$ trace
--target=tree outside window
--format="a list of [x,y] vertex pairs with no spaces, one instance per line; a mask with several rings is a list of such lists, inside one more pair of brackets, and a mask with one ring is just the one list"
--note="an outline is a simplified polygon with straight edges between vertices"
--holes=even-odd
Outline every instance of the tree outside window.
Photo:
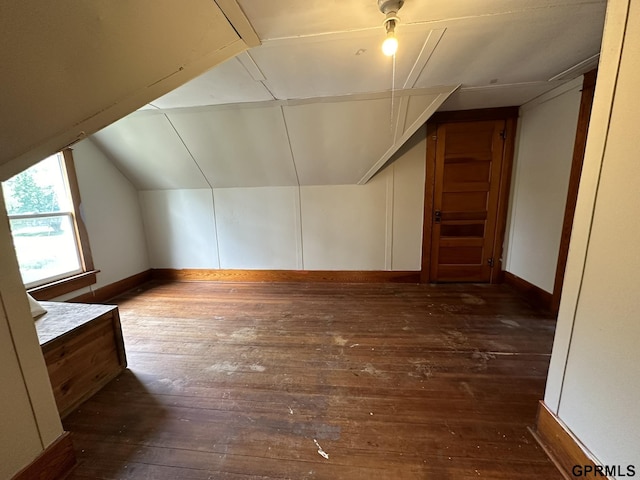
[[[83,248],[75,207],[79,204],[79,199],[75,202],[72,194],[74,190],[78,192],[77,185],[73,189],[69,181],[75,182],[75,174],[72,163],[71,151],[51,156],[8,180],[2,185],[15,248],[23,281],[27,288],[36,287],[80,274],[93,269],[92,263],[85,259],[88,248]],[[72,175],[68,175],[70,163]]]

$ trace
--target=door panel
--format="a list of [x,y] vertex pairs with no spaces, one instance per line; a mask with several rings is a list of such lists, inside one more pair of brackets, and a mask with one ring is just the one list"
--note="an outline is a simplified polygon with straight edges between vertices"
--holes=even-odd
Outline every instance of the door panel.
[[444,187],[446,191],[443,193],[441,203],[441,212],[483,212],[487,210],[487,196],[488,184],[483,183],[476,186],[466,184],[466,188],[473,188],[482,189],[479,191],[473,191],[453,192],[449,191],[453,186]]
[[449,162],[444,172],[444,184],[456,183],[490,181],[490,163],[486,162],[477,162],[473,163],[467,162],[453,163],[455,162]]
[[482,246],[474,247],[470,246],[454,247],[446,247],[440,246],[439,253],[439,263],[442,264],[456,265],[461,264],[477,264],[482,262]]
[[430,265],[430,280],[439,282],[456,281],[489,282],[492,276],[492,263],[504,146],[503,135],[506,126],[504,120],[442,124],[438,126],[436,138],[435,170]]
[[469,237],[480,238],[484,237],[485,226],[485,222],[471,221],[450,221],[444,224],[441,224],[441,237]]

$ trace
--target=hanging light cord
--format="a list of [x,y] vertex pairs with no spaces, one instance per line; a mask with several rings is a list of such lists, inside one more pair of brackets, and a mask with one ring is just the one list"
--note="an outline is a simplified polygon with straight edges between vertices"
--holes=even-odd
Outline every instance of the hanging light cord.
[[396,62],[396,57],[395,53],[392,57],[392,71],[391,94],[391,101],[390,124],[390,131],[393,132],[394,107],[395,85]]

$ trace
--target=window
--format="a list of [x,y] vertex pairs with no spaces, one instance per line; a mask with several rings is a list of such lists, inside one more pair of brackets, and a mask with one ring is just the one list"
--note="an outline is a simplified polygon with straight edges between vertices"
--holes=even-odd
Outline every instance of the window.
[[78,214],[80,199],[71,150],[65,150],[40,162],[3,183],[3,191],[17,257],[23,282],[32,295],[40,299],[48,299],[95,283],[95,275],[85,228]]

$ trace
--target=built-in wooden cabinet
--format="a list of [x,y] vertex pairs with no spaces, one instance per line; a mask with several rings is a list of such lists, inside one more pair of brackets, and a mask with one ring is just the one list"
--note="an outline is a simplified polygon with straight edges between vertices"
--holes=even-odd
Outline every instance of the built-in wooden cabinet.
[[117,306],[53,302],[41,302],[47,311],[45,315],[36,320],[35,324],[60,416],[63,418],[122,372],[127,366],[119,314]]

